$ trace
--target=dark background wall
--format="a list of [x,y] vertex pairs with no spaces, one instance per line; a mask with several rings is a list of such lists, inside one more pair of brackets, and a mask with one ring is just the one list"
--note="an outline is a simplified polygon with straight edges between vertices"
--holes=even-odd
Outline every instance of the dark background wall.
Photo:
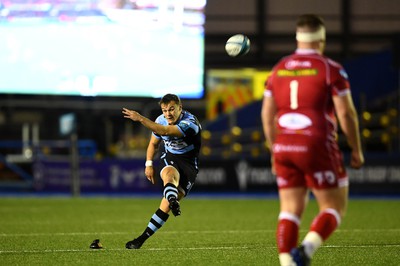
[[239,32],[243,32],[251,37],[252,43],[252,50],[248,57],[243,58],[243,62],[261,66],[271,65],[281,56],[295,49],[294,37],[295,23],[298,15],[306,13],[313,13],[321,15],[326,23],[328,43],[326,53],[335,59],[341,61],[392,47],[395,34],[400,32],[400,7],[395,0],[374,1],[370,0],[337,0],[329,1],[311,0],[299,1],[285,0],[281,1],[255,0],[239,0],[235,1],[223,0],[209,0],[206,9],[206,67],[233,64],[223,55],[223,48],[224,42],[229,35]]
[[[397,0],[334,0],[330,1],[314,0],[295,1],[291,0],[208,0],[206,10],[205,39],[205,70],[216,68],[233,68],[252,67],[269,69],[281,56],[292,52],[295,48],[294,35],[295,22],[298,15],[305,13],[317,13],[325,19],[327,30],[327,55],[344,64],[350,72],[357,105],[366,104],[391,93],[397,93],[398,85],[398,76],[400,16],[400,6]],[[60,114],[70,111],[77,113],[79,124],[78,129],[80,138],[93,139],[98,143],[99,149],[106,153],[109,146],[117,141],[127,132],[140,132],[140,128],[127,123],[121,116],[121,108],[127,106],[141,110],[146,116],[155,117],[158,113],[158,107],[153,99],[123,98],[98,98],[41,96],[0,95],[0,135],[3,140],[21,139],[21,128],[24,123],[40,125],[40,139],[58,139],[58,119]],[[244,33],[250,37],[252,44],[250,54],[240,58],[231,58],[226,55],[224,48],[226,38],[237,33]],[[201,120],[205,119],[205,99],[185,101],[185,107],[195,112]],[[362,97],[366,102],[360,103]]]

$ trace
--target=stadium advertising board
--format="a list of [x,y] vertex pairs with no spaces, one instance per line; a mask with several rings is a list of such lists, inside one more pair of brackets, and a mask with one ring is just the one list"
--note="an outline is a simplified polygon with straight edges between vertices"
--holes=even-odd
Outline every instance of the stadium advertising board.
[[[143,160],[106,160],[102,161],[86,160],[79,163],[79,172],[81,188],[82,192],[145,192],[157,191],[158,187],[150,184],[144,176],[143,165]],[[45,191],[66,192],[70,191],[71,185],[71,175],[70,162],[67,160],[60,161],[42,160],[34,163],[33,170],[35,189],[38,191]]]
[[[269,160],[256,160],[230,159],[228,160],[201,160],[201,169],[191,193],[205,193],[209,192],[216,193],[220,192],[225,193],[273,193],[277,192],[275,177],[271,172]],[[127,160],[107,160],[101,161],[89,160],[81,161],[79,170],[81,187],[82,192],[120,192],[124,193],[149,192],[156,192],[160,191],[161,182],[156,186],[151,185],[144,176],[143,160],[137,159]],[[384,165],[366,165],[361,170],[347,169],[350,179],[350,193],[363,194],[363,193],[393,195],[400,193],[400,166],[394,161],[389,161]],[[70,191],[71,178],[70,161],[60,161],[44,160],[35,162],[33,166],[34,183],[37,191],[51,191],[66,192]]]
[[[204,192],[210,191],[215,192],[276,192],[277,190],[274,174],[272,176],[269,160],[249,160],[234,159],[230,160],[210,160],[202,161],[201,168],[194,190]],[[400,167],[395,157],[393,158],[388,158],[369,164],[358,170],[347,168],[350,181],[350,192],[354,194],[376,194],[395,195],[400,193]]]

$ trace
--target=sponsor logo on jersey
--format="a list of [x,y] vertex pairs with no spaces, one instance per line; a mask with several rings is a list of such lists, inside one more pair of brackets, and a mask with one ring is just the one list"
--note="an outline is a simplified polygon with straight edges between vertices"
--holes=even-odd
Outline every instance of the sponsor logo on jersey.
[[277,76],[281,77],[285,77],[304,76],[314,76],[318,74],[318,70],[313,68],[309,68],[311,69],[303,69],[293,70],[281,69],[277,71]]
[[179,123],[179,127],[184,131],[185,131],[190,127],[190,123],[187,121],[180,121]]
[[292,60],[290,60],[285,63],[285,68],[289,69],[300,68],[311,68],[312,65],[310,61]]
[[281,127],[288,129],[295,130],[304,129],[312,125],[312,120],[307,116],[303,114],[297,113],[286,113],[279,117],[278,122]]
[[307,146],[295,145],[291,145],[275,144],[274,146],[273,144],[273,149],[274,153],[285,152],[306,152],[308,151],[308,147]]

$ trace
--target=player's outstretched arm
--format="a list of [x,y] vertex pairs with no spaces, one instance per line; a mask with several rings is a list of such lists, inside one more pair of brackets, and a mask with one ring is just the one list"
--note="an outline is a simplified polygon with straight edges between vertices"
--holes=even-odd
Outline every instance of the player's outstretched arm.
[[183,135],[176,125],[167,125],[165,126],[154,122],[142,115],[136,111],[127,109],[128,108],[123,108],[122,113],[123,113],[125,118],[132,119],[130,120],[139,122],[147,128],[151,130],[157,134],[163,136],[177,136],[179,137]]

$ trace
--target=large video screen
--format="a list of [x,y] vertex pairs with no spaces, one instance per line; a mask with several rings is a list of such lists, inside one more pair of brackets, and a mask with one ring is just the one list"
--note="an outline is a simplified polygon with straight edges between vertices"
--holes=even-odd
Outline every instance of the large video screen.
[[206,0],[50,0],[8,0],[0,2],[0,94],[96,96],[147,97],[159,97],[167,93],[175,93],[184,98],[202,98],[204,91],[204,12]]

